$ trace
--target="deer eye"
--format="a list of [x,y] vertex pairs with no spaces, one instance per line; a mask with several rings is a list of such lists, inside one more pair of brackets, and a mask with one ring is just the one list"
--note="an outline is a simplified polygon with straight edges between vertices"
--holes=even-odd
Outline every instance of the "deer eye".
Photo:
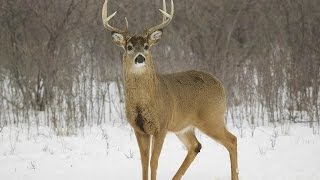
[[128,43],[127,48],[130,52],[133,48],[134,47],[130,44],[129,45]]
[[144,46],[145,51],[146,50],[150,49],[149,48],[149,47],[146,43]]

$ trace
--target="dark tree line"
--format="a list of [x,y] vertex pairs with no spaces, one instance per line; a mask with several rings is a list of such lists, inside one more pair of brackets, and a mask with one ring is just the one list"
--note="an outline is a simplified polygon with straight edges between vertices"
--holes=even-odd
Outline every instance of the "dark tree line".
[[[307,121],[312,125],[319,122],[320,95],[319,91],[320,67],[320,1],[312,0],[218,0],[196,1],[187,0],[181,1],[175,0],[175,18],[165,32],[162,41],[152,52],[159,72],[166,73],[194,69],[206,71],[215,75],[223,81],[228,93],[229,112],[235,125],[240,126],[245,122],[255,126],[271,123],[288,121],[293,122]],[[45,112],[46,122],[37,122],[56,127],[76,127],[101,123],[116,118],[111,115],[105,116],[104,111],[114,111],[122,114],[121,107],[111,107],[116,100],[112,100],[113,92],[110,91],[111,82],[115,82],[122,101],[121,74],[121,51],[111,43],[110,33],[105,31],[101,21],[101,11],[103,0],[67,0],[63,1],[49,0],[0,0],[0,124],[7,124],[24,122],[33,123],[28,120],[40,112]],[[111,23],[118,27],[124,27],[124,16],[128,17],[130,31],[134,34],[143,32],[144,28],[151,26],[162,20],[158,10],[162,5],[162,1],[126,0],[110,0],[110,10],[119,12]]]

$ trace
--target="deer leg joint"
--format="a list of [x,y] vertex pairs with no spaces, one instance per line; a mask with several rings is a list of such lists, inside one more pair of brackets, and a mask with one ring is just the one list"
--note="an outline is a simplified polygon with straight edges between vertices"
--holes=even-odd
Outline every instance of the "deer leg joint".
[[195,149],[195,153],[199,153],[202,147],[203,146],[199,143],[198,143],[196,148]]

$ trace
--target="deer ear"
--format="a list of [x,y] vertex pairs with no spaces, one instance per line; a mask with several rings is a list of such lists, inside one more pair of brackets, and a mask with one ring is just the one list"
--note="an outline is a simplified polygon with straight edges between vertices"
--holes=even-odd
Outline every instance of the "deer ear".
[[126,41],[124,35],[120,33],[114,32],[111,33],[113,43],[118,46],[124,48]]
[[162,36],[162,30],[160,29],[161,30],[157,30],[153,32],[149,35],[148,36],[149,45],[151,46],[157,44],[160,40]]

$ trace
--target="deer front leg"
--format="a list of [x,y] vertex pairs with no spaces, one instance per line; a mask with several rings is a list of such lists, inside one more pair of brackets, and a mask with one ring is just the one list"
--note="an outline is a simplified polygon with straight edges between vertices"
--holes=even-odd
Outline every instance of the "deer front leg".
[[142,170],[142,172],[143,180],[148,180],[148,169],[149,159],[150,141],[150,135],[145,134],[141,134],[141,133],[135,131],[135,133],[139,147],[141,160]]
[[159,155],[160,155],[164,140],[166,135],[166,131],[164,132],[158,133],[158,134],[153,136],[153,141],[152,139],[153,145],[152,143],[152,148],[151,165],[150,163],[151,169],[151,180],[156,180],[157,171]]

